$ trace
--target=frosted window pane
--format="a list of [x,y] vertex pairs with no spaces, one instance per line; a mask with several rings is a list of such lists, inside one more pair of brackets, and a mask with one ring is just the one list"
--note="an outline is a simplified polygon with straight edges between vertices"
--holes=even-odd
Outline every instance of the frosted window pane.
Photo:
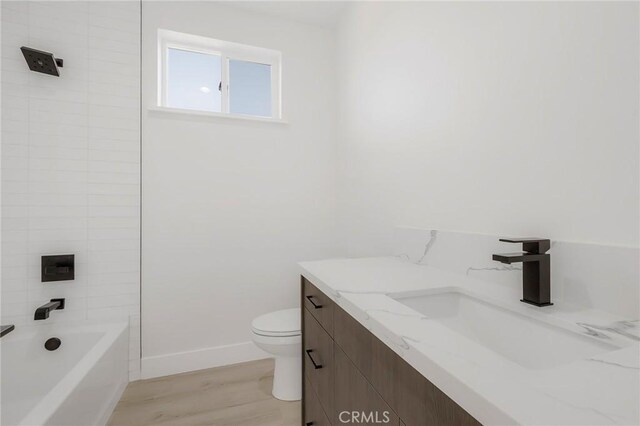
[[230,88],[230,113],[267,117],[272,117],[271,104],[271,65],[261,64],[252,62],[237,60],[229,60]]
[[191,109],[217,112],[221,112],[221,94],[219,90],[219,86],[221,79],[221,56],[169,48],[167,60],[167,106],[175,108]]

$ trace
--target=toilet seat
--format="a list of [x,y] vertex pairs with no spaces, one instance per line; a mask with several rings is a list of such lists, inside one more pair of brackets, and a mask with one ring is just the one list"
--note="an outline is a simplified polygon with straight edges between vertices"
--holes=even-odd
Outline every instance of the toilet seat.
[[300,308],[294,308],[271,312],[255,318],[252,322],[252,332],[257,335],[267,337],[292,337],[301,335],[300,324]]
[[267,336],[258,334],[254,332],[252,334],[252,341],[257,344],[264,349],[264,345],[268,345],[268,346],[272,352],[279,352],[287,349],[281,348],[275,348],[278,346],[283,346],[293,345],[293,346],[301,344],[302,339],[302,335],[286,336]]

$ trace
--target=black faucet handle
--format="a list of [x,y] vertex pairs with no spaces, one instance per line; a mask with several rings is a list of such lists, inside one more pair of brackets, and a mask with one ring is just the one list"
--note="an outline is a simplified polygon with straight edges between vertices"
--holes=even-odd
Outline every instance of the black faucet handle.
[[533,254],[542,254],[547,252],[550,248],[551,244],[549,239],[533,238],[502,238],[498,240],[502,242],[517,243],[523,243],[523,251]]

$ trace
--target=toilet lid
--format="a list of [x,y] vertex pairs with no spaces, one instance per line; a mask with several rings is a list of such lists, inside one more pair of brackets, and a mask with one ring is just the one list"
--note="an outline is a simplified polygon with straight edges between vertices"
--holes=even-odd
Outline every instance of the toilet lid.
[[300,308],[294,308],[271,312],[255,318],[252,322],[252,329],[254,333],[267,336],[293,336],[301,334],[300,329]]

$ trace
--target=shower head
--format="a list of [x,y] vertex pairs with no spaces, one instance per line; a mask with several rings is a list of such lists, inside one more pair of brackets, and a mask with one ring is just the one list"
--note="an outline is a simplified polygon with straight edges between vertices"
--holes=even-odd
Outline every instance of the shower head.
[[63,60],[54,58],[52,53],[42,51],[22,46],[21,50],[30,69],[30,70],[56,76],[60,76],[58,68],[63,66]]

